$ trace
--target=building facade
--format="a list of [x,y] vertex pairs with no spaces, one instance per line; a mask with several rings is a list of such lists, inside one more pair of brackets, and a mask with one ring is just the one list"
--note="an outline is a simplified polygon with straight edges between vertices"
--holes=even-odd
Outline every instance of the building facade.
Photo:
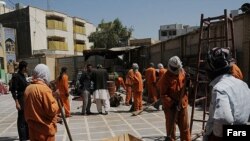
[[170,24],[168,25],[162,25],[160,26],[159,35],[159,39],[160,41],[164,41],[178,36],[183,35],[187,33],[191,32],[199,28],[198,26],[193,26],[178,24]]
[[82,55],[82,51],[89,49],[93,44],[89,42],[88,37],[91,33],[96,31],[96,27],[92,24],[83,19],[75,17],[71,17],[65,14],[54,11],[46,11],[33,7],[29,7],[29,16],[30,26],[31,44],[32,54],[44,54],[52,56],[63,56]]
[[[18,4],[15,5],[15,9],[6,7],[6,4],[0,1],[0,23],[3,28],[1,28],[0,43],[0,72],[4,71],[4,73],[1,73],[0,80],[8,80],[8,73],[13,73],[13,65],[10,60],[17,61],[23,60],[27,60],[30,64],[34,64],[36,62],[41,62],[41,57],[50,58],[42,62],[48,64],[52,64],[50,69],[52,70],[51,74],[56,74],[54,73],[56,62],[56,58],[59,58],[73,56],[82,56],[83,50],[88,50],[94,44],[88,41],[88,37],[91,33],[96,31],[96,27],[91,23],[83,19],[76,17],[71,17],[66,14],[54,11],[48,11],[44,10],[34,7],[29,6],[25,6]],[[7,31],[13,31],[9,37],[9,35]],[[1,76],[3,74],[6,76]],[[35,59],[38,58],[38,61]]]
[[29,6],[27,7],[18,7],[14,10],[0,15],[0,20],[3,21],[3,26],[16,29],[17,42],[16,49],[17,59],[27,58],[36,55],[43,55],[52,57],[73,56],[78,55],[82,55],[82,51],[90,49],[93,43],[89,42],[88,37],[91,33],[96,31],[96,27],[91,23],[83,19],[69,16],[66,14],[54,11],[48,11],[44,10],[34,7]]

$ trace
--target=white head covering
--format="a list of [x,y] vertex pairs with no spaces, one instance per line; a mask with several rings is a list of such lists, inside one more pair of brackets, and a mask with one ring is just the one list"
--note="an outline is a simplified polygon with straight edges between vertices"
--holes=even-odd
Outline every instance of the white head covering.
[[158,66],[159,69],[163,68],[163,64],[161,63],[159,63]]
[[[170,58],[168,62],[168,70],[173,73],[175,74],[179,74],[179,73],[182,68],[182,63],[179,57],[178,56],[174,56]],[[177,69],[174,69],[175,68]]]
[[138,70],[139,68],[138,64],[137,63],[133,63],[132,66],[133,70]]
[[44,64],[38,64],[35,68],[33,72],[33,78],[37,79],[42,80],[46,83],[49,83],[50,79],[50,72],[48,66]]

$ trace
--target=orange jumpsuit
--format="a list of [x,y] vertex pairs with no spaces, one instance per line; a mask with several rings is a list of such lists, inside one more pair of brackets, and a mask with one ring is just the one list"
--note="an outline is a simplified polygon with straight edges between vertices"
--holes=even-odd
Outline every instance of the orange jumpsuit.
[[129,104],[130,99],[131,101],[132,94],[132,90],[133,80],[134,74],[133,69],[130,69],[127,74],[126,77],[125,83],[126,87],[126,91],[127,91],[126,97],[125,104]]
[[234,63],[231,67],[231,73],[234,77],[239,79],[242,80],[243,80],[243,75],[239,67],[235,64]]
[[[180,92],[184,85],[185,74],[184,69],[183,71],[179,73],[179,75],[174,74],[169,71],[167,71],[159,81],[158,85],[160,89],[161,100],[162,102],[165,115],[166,123],[166,127],[167,135],[170,135],[171,129],[174,123],[174,128],[172,132],[171,139],[173,141],[174,141],[175,137],[176,127],[176,122],[178,126],[180,131],[180,133],[181,141],[191,141],[188,118],[188,108],[187,110],[188,102],[188,97],[186,93],[181,99],[180,98],[181,92]],[[182,101],[181,109],[178,113],[177,117],[175,117],[175,120],[178,120],[174,122],[174,117],[176,110],[176,106],[179,101],[180,99]]]
[[160,80],[160,78],[164,75],[167,70],[168,69],[162,68],[160,69],[159,70],[159,76],[158,80]]
[[142,98],[143,86],[143,82],[141,74],[139,71],[136,71],[135,73],[134,71],[133,84],[132,90],[134,94],[133,96],[134,98],[134,106],[135,110],[134,108],[135,111],[140,110],[142,110]]
[[61,80],[57,80],[57,89],[59,90],[60,94],[60,98],[63,104],[63,105],[65,112],[65,116],[68,117],[70,116],[70,105],[68,97],[69,97],[69,91],[68,80],[68,76],[65,74],[64,73]]
[[118,77],[116,81],[115,80],[116,89],[118,90],[121,85],[126,91],[126,87],[124,81],[122,77]]
[[150,103],[153,102],[157,101],[157,94],[158,96],[156,89],[156,72],[155,68],[151,67],[150,66],[147,70],[146,68],[145,74],[146,84],[148,92],[148,98]]
[[57,120],[57,116],[56,116],[59,109],[58,105],[55,99],[52,95],[52,91],[51,90],[44,82],[40,81],[34,81],[33,83],[26,88],[24,95],[24,100],[25,104],[24,108],[25,120],[26,120],[28,124],[29,130],[30,141],[55,141],[55,135],[57,131],[57,127],[56,124]]

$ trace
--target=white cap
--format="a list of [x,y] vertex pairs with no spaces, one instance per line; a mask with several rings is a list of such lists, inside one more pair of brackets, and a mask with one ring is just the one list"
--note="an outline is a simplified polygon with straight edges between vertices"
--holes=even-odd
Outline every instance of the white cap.
[[133,69],[139,69],[139,67],[137,63],[133,63],[132,66]]
[[159,69],[163,68],[163,64],[161,63],[159,63],[158,66]]
[[182,63],[179,57],[178,56],[174,56],[170,58],[168,62],[168,70],[173,73],[175,74],[179,74],[179,73],[182,68]]

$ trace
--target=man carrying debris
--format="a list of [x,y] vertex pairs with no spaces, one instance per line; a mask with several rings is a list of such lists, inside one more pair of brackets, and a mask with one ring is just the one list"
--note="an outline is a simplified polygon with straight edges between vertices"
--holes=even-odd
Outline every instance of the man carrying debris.
[[204,138],[202,139],[205,141],[222,141],[223,131],[223,125],[242,125],[247,123],[250,113],[250,91],[247,84],[241,80],[236,78],[231,74],[230,67],[230,63],[231,55],[229,49],[223,48],[215,47],[208,52],[209,76],[211,80],[210,86],[212,86],[211,96],[212,94],[209,110],[209,118],[206,125]]
[[29,128],[30,141],[55,141],[55,136],[57,129],[56,123],[57,121],[57,115],[59,108],[55,98],[53,96],[52,91],[49,87],[49,81],[50,75],[48,66],[47,66],[43,64],[38,64],[35,68],[33,74],[33,79],[31,84],[26,88],[24,96],[24,101],[25,103],[24,108],[25,120],[27,121]]
[[168,64],[168,70],[159,81],[160,95],[163,106],[164,114],[165,112],[166,126],[167,136],[169,136],[165,139],[168,140],[174,141],[176,136],[176,124],[178,125],[180,132],[180,137],[182,141],[191,141],[189,126],[188,113],[188,96],[185,91],[182,90],[185,89],[185,79],[186,75],[184,70],[182,67],[182,63],[178,56],[174,56],[169,59]]

